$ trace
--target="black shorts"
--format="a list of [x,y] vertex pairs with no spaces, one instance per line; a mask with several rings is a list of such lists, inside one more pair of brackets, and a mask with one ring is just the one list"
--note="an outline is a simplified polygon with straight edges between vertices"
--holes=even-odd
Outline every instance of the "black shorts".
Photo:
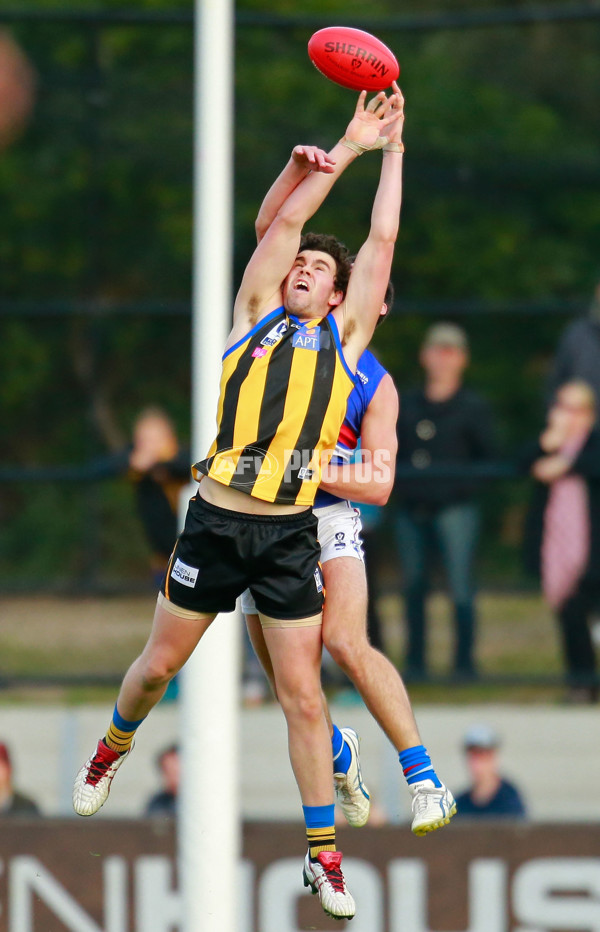
[[278,620],[292,620],[310,617],[321,612],[323,603],[323,582],[319,564],[320,548],[317,538],[317,520],[310,509],[297,514],[281,515],[252,515],[221,508],[207,502],[197,494],[189,503],[184,530],[177,542],[169,563],[161,591],[166,598],[177,606],[204,614],[234,611],[237,598],[246,588],[250,588],[259,612]]

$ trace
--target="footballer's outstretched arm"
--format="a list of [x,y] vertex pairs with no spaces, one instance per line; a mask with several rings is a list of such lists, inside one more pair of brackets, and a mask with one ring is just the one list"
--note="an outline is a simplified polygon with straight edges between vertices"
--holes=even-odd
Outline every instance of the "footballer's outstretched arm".
[[281,284],[291,268],[297,253],[303,226],[320,206],[341,174],[357,156],[357,152],[344,143],[351,141],[359,148],[367,149],[376,144],[381,131],[396,117],[391,105],[397,100],[394,94],[387,98],[384,93],[379,94],[365,107],[365,92],[359,98],[354,115],[347,128],[345,138],[336,144],[329,154],[334,170],[330,172],[311,172],[294,188],[277,213],[257,247],[247,266],[234,306],[234,332],[243,333],[263,316],[278,306],[281,300]]
[[296,145],[292,151],[289,161],[269,190],[262,203],[255,222],[255,229],[257,237],[257,242],[260,242],[281,208],[292,192],[298,185],[311,171],[318,172],[332,173],[335,168],[335,164],[328,153],[316,146]]
[[355,364],[370,341],[380,313],[390,275],[395,245],[398,234],[402,199],[402,169],[403,157],[402,132],[404,120],[403,97],[395,84],[397,93],[392,106],[395,110],[395,119],[386,129],[388,141],[384,148],[380,178],[372,209],[370,232],[367,239],[359,251],[354,263],[345,301],[334,312],[344,336],[345,354],[350,365]]

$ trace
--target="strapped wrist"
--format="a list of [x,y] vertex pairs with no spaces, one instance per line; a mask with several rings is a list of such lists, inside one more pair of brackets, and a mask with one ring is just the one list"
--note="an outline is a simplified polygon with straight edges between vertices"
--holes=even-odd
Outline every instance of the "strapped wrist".
[[348,139],[344,136],[341,141],[341,144],[354,152],[359,156],[370,150],[371,146],[366,146],[360,143],[353,140]]
[[403,142],[387,142],[383,147],[383,151],[389,151],[393,152],[404,153],[405,149]]
[[341,144],[349,148],[360,156],[366,152],[384,148],[389,145],[387,136],[379,136],[375,141],[375,142],[368,146],[353,140],[349,140],[345,135],[341,140]]
[[384,151],[388,151],[404,153],[404,144],[401,142],[389,141],[387,136],[379,136],[374,143],[368,146],[353,140],[348,139],[344,136],[341,141],[341,144],[347,147],[360,156],[366,152],[382,149]]

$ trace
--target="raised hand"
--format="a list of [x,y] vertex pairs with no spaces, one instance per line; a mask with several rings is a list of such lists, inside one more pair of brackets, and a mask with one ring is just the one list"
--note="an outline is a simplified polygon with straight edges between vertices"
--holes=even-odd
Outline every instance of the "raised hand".
[[296,145],[292,152],[292,160],[300,167],[315,172],[332,173],[335,169],[335,161],[323,150],[315,146]]
[[346,130],[346,139],[355,143],[365,150],[373,146],[386,127],[399,119],[398,109],[400,108],[400,102],[397,93],[393,93],[389,98],[383,91],[377,94],[365,107],[366,91],[362,91],[359,96],[354,115]]
[[389,142],[401,142],[404,122],[404,98],[400,89],[396,82],[393,82],[392,86],[394,93],[392,97],[393,101],[391,105],[390,112],[393,118],[391,122],[386,126],[384,134]]

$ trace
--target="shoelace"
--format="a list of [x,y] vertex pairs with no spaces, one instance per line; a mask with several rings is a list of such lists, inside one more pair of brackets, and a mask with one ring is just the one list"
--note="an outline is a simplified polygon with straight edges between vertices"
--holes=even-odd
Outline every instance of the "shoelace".
[[106,774],[113,762],[104,759],[100,753],[97,753],[92,760],[90,764],[88,774],[85,783],[95,786]]
[[[430,791],[428,793],[422,792],[419,793],[414,797],[415,801],[415,808],[420,815],[428,806],[431,798],[434,794],[434,792]],[[439,793],[434,795],[438,796],[440,800],[443,794]]]
[[333,868],[327,869],[323,868],[327,878],[334,891],[344,893],[345,891],[344,877],[340,868],[331,867]]

